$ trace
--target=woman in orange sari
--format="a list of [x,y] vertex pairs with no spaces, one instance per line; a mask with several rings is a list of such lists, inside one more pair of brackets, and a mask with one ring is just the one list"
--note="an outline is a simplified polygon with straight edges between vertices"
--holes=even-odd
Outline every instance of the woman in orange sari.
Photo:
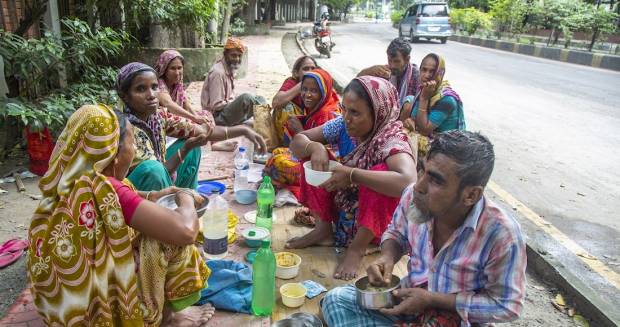
[[[295,135],[306,130],[321,126],[328,121],[337,117],[340,113],[340,100],[333,87],[333,80],[329,73],[322,69],[318,68],[303,75],[301,86],[301,92],[302,106],[305,114],[300,116],[290,116],[285,126],[284,134],[285,144],[292,140]],[[294,158],[288,148],[278,148],[273,151],[273,157],[266,163],[265,174],[270,176],[273,182],[276,186],[288,188],[299,198],[299,176],[301,169],[301,162]]]

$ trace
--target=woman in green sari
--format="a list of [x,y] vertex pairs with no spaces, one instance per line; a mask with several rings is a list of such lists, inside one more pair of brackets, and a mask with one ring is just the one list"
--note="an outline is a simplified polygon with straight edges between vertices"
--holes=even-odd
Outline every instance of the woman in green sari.
[[[213,120],[209,120],[202,124],[198,124],[186,119],[170,114],[165,107],[160,107],[158,97],[159,90],[157,74],[154,69],[144,64],[135,62],[126,65],[121,68],[117,77],[116,90],[124,106],[124,110],[133,126],[136,154],[131,166],[128,178],[139,191],[157,191],[173,185],[184,188],[196,189],[201,153],[200,147],[206,144],[213,131],[214,124]],[[178,138],[176,142],[166,149],[166,136]]]

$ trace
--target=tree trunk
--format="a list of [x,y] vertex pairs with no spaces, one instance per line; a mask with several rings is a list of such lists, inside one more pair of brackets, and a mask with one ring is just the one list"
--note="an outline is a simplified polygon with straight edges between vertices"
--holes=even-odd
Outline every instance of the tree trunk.
[[550,44],[555,31],[555,28],[552,28],[547,42],[547,46],[551,45]]
[[599,33],[599,32],[598,28],[595,28],[593,33],[591,41],[589,46],[588,51],[592,52],[592,50],[598,37]]
[[224,16],[222,31],[220,41],[223,45],[225,43],[228,36],[230,25],[230,20],[232,12],[232,10],[233,0],[227,0],[227,5]]
[[[14,34],[24,37],[32,25],[40,21],[40,20],[45,13],[47,9],[47,1],[36,0],[33,1],[31,6],[24,4],[26,7],[24,11],[25,13],[23,19],[20,20],[19,25],[15,30]],[[15,1],[9,1],[9,3],[14,2]]]

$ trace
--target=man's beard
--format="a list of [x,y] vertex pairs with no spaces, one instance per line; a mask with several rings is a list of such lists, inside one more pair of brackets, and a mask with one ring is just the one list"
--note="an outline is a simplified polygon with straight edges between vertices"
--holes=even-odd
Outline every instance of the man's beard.
[[407,207],[406,216],[408,221],[419,225],[428,222],[433,217],[427,212],[422,212],[414,203],[412,198],[411,204],[410,202],[408,209]]
[[230,64],[229,67],[233,73],[236,73],[240,68],[240,64]]

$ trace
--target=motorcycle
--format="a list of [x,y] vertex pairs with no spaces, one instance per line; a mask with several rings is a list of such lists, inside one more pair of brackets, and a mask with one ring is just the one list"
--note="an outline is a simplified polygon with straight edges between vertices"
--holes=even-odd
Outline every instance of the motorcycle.
[[331,52],[335,44],[332,40],[331,33],[328,28],[322,28],[321,23],[316,23],[313,29],[313,33],[315,37],[315,47],[318,52],[322,55],[326,55],[328,59],[331,58]]

